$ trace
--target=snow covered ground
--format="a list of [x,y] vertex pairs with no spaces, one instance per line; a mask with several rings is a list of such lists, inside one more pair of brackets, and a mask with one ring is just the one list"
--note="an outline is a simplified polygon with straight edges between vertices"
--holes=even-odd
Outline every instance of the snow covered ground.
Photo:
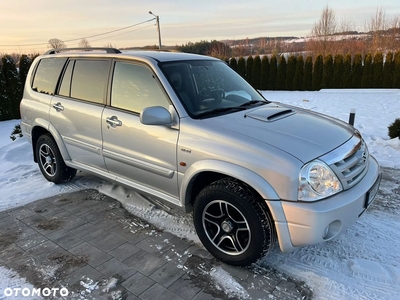
[[[332,241],[319,245],[301,248],[291,254],[281,254],[277,248],[260,262],[260,266],[269,265],[297,279],[305,281],[314,291],[315,299],[398,299],[400,292],[400,209],[398,194],[399,179],[394,179],[389,174],[381,187],[381,192],[375,204],[351,229]],[[165,230],[198,242],[190,217],[180,218],[149,206],[137,195],[92,176],[81,173],[71,183],[55,185],[46,181],[33,161],[31,146],[25,139],[18,139],[13,142],[9,138],[10,133],[19,120],[0,122],[0,211],[25,204],[42,198],[66,192],[89,188],[94,188],[123,202],[126,208],[137,215]],[[396,118],[400,118],[400,90],[323,90],[318,92],[263,91],[264,96],[268,99],[320,112],[347,121],[351,109],[356,109],[355,127],[359,129],[368,145],[371,154],[375,156],[382,166],[400,169],[400,139],[389,140],[387,128]],[[7,278],[10,272],[0,267],[0,278]],[[0,291],[6,287],[7,281],[2,279],[0,285]],[[21,278],[21,286],[27,285]],[[232,281],[232,286],[239,283]],[[13,275],[13,286],[16,279]]]

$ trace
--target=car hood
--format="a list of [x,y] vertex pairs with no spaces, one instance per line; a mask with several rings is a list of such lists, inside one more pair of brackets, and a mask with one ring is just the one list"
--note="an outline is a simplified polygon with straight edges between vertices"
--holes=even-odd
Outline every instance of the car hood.
[[280,149],[292,155],[305,163],[331,151],[344,143],[353,136],[355,129],[351,126],[337,119],[302,109],[275,103],[271,103],[253,109],[202,120],[214,128],[219,127],[232,132],[232,134],[243,135],[254,139]]

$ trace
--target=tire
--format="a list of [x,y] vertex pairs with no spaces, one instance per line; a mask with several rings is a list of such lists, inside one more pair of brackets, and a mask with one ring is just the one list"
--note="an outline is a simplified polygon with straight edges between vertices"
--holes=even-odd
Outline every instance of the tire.
[[43,175],[48,181],[56,183],[61,183],[69,181],[74,178],[76,174],[76,170],[67,166],[66,165],[62,157],[58,147],[53,138],[48,134],[44,134],[38,138],[35,149],[39,167]]
[[275,230],[274,225],[266,204],[255,195],[249,188],[242,184],[231,179],[221,179],[204,188],[195,199],[193,216],[195,228],[202,243],[211,254],[220,260],[228,264],[239,266],[246,266],[254,263],[269,252],[273,247],[275,243]]

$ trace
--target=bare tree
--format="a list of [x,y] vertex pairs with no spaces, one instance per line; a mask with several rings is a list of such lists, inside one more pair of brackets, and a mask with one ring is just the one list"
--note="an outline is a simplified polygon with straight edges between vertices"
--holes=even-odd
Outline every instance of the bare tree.
[[48,41],[49,45],[47,46],[52,49],[57,49],[66,48],[66,47],[65,43],[61,40],[56,38],[53,38]]
[[338,26],[335,14],[333,10],[326,6],[323,10],[319,21],[315,23],[311,33],[312,36],[309,41],[309,47],[312,48],[308,50],[321,54],[324,56],[333,49],[328,49],[332,45],[335,40],[334,34],[338,32],[337,31]]
[[364,41],[360,40],[358,35],[358,31],[355,29],[356,27],[354,23],[351,19],[342,18],[338,24],[338,32],[340,35],[336,41],[337,45],[335,47],[335,53],[331,54],[342,54],[344,55],[348,53],[355,55],[355,53],[360,52],[357,45],[361,43],[364,48]]
[[113,44],[109,42],[103,46],[106,48],[118,48],[114,45],[111,45]]
[[325,37],[330,36],[336,33],[337,29],[337,22],[336,17],[334,11],[327,6],[323,9],[320,19],[314,26],[312,30],[312,35],[321,37]]
[[78,47],[85,48],[89,48],[91,47],[89,41],[84,38],[83,39],[82,38],[78,44]]
[[370,33],[372,38],[370,52],[375,53],[385,47],[385,34],[388,26],[388,22],[386,18],[386,15],[382,8],[382,7],[376,9],[376,12],[374,16],[372,16],[370,21],[367,25],[367,29]]
[[389,24],[388,35],[388,42],[387,47],[389,51],[395,51],[400,48],[400,15],[396,15],[390,20]]
[[353,21],[353,20],[342,17],[339,23],[338,24],[337,30],[341,33],[346,33],[350,34],[355,33],[355,27],[356,27]]

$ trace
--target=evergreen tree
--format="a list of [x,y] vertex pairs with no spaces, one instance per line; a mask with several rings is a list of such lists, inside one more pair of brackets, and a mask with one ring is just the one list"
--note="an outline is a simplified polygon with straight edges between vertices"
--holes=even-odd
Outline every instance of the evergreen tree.
[[260,87],[261,68],[261,59],[259,55],[256,55],[253,62],[252,77],[253,84],[252,85],[255,89],[259,89]]
[[17,70],[14,61],[11,56],[7,55],[2,58],[2,67],[6,85],[6,90],[9,97],[9,113],[11,118],[16,118],[16,119],[20,118],[19,107],[20,102],[22,97],[23,90],[22,89],[22,85],[19,79],[18,71]]
[[332,88],[333,86],[333,58],[331,54],[329,54],[324,58],[323,71],[323,80],[322,84],[323,88]]
[[400,88],[400,50],[399,50],[395,52],[394,59],[393,80],[393,88]]
[[276,88],[278,90],[284,90],[285,88],[286,73],[287,67],[286,60],[283,54],[279,58],[278,67],[277,65]]
[[4,75],[1,66],[0,69],[0,121],[3,121],[8,120],[12,118],[9,112],[9,105],[10,107],[9,98],[7,92],[6,83]]
[[323,70],[323,57],[321,54],[316,57],[313,70],[312,79],[312,86],[313,90],[320,90],[322,86]]
[[276,55],[273,55],[270,60],[269,69],[269,75],[267,89],[269,90],[273,90],[277,89],[276,85],[277,79],[277,59]]
[[249,56],[246,61],[246,79],[249,84],[253,85],[253,64],[254,60],[252,56]]
[[232,69],[237,72],[238,72],[238,66],[237,61],[235,57],[234,57],[230,59],[229,64]]
[[352,77],[352,83],[351,87],[354,88],[359,88],[361,87],[361,83],[363,70],[362,61],[362,57],[361,53],[356,53],[358,54],[355,54],[352,66],[352,73],[351,71]]
[[19,78],[23,88],[25,85],[26,78],[31,64],[32,62],[30,58],[26,55],[22,55],[19,62]]
[[246,76],[246,62],[243,56],[241,56],[238,61],[238,74],[242,76],[244,79]]
[[338,54],[334,56],[333,71],[332,88],[342,88],[343,72],[343,55],[339,54]]
[[373,54],[369,53],[365,56],[364,63],[362,76],[361,83],[361,87],[364,88],[371,88],[372,86],[372,55]]
[[287,63],[287,67],[285,83],[285,89],[288,90],[293,90],[294,84],[294,75],[295,77],[297,59],[296,56],[292,55],[289,56]]
[[296,66],[294,78],[293,83],[293,89],[296,90],[300,90],[300,91],[304,90],[304,62],[303,57],[301,54],[299,57],[298,55],[296,62]]
[[310,91],[313,90],[312,85],[312,79],[313,63],[312,56],[308,56],[306,59],[304,69],[304,81],[303,86],[304,84],[304,90]]
[[382,84],[384,88],[392,88],[393,86],[393,79],[394,73],[393,75],[394,67],[393,53],[389,51],[386,55],[385,61],[383,69],[383,82]]
[[351,66],[352,60],[351,55],[349,52],[345,57],[344,59],[343,66],[342,86],[344,88],[350,88],[351,86]]
[[383,84],[383,56],[382,52],[377,52],[374,57],[373,61],[372,70],[372,87],[377,88],[382,88]]
[[261,72],[260,81],[260,85],[259,89],[262,90],[267,90],[268,86],[269,67],[269,60],[267,55],[264,55],[261,61]]

